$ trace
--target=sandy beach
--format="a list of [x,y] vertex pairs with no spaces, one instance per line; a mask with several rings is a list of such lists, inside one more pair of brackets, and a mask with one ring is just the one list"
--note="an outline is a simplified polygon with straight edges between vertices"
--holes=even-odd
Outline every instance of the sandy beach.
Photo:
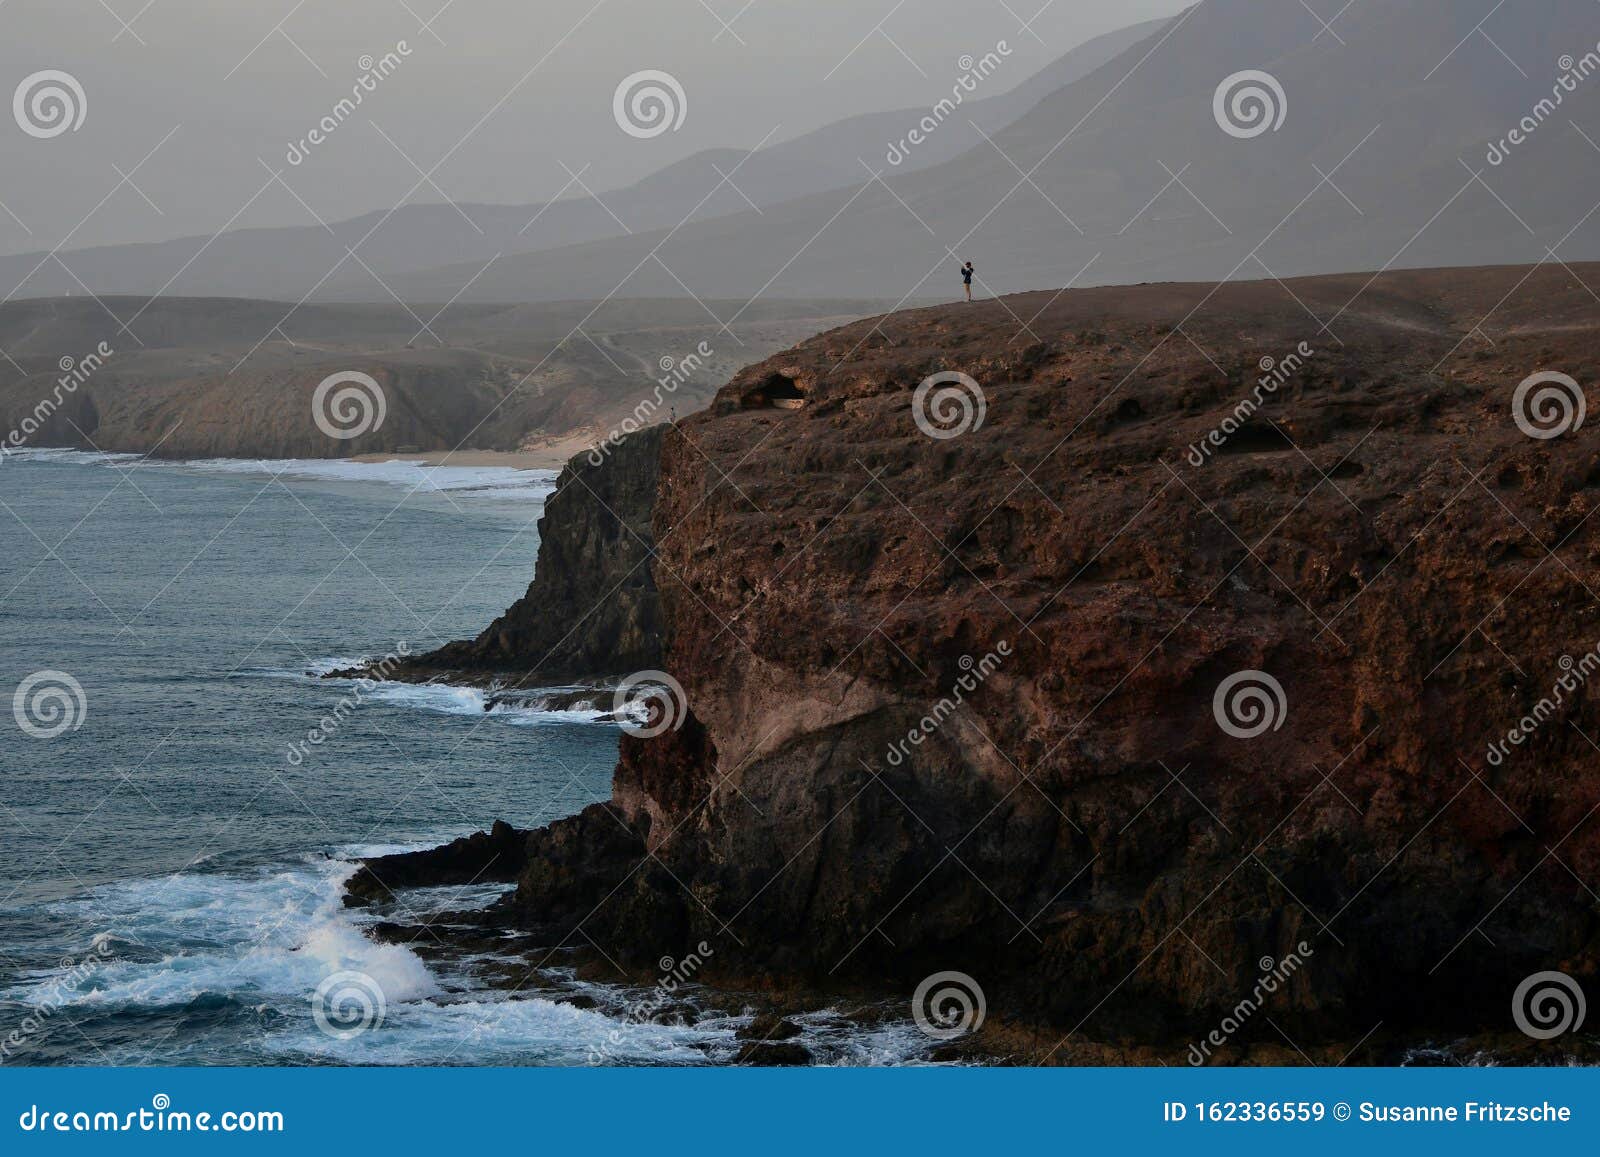
[[515,469],[536,469],[559,470],[573,457],[593,447],[603,436],[603,431],[585,430],[565,436],[535,442],[515,451],[461,450],[436,450],[411,453],[382,453],[359,456],[353,460],[368,462],[411,461],[433,466],[480,467],[505,467]]

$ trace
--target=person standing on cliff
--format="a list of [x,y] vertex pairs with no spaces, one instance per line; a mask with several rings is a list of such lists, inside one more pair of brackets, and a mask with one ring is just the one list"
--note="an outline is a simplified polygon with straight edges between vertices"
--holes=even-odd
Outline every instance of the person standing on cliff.
[[972,262],[969,260],[963,264],[961,271],[964,283],[965,297],[968,302],[972,301],[972,287],[975,270]]

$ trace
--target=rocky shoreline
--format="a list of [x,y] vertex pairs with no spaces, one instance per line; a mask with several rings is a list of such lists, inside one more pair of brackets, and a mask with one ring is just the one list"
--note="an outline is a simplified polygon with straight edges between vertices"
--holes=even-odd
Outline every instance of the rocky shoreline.
[[[675,727],[622,741],[612,800],[530,833],[506,825],[440,850],[370,861],[350,884],[353,901],[382,904],[403,888],[494,878],[516,887],[472,923],[548,951],[592,953],[638,975],[702,942],[716,945],[706,981],[756,991],[911,995],[930,976],[958,972],[983,990],[988,1019],[958,1047],[1028,1063],[1185,1063],[1198,1040],[1208,1063],[1391,1062],[1490,1053],[1526,1063],[1596,1058],[1592,1036],[1536,1041],[1516,1032],[1512,996],[1530,975],[1554,970],[1591,989],[1600,969],[1600,774],[1600,706],[1577,694],[1497,764],[1483,751],[1534,708],[1573,658],[1600,644],[1599,455],[1581,432],[1529,438],[1512,414],[1516,385],[1540,369],[1592,380],[1600,371],[1592,298],[1561,269],[1424,271],[1272,283],[1096,289],[897,315],[831,332],[737,375],[710,411],[568,466],[550,503],[530,593],[480,637],[417,660],[407,678],[491,679],[514,689],[663,670],[684,688]],[[913,408],[917,384],[940,370],[970,374],[986,413],[957,437],[929,437]],[[1264,675],[1253,715],[1229,719],[1218,705],[1239,677]]]
[[667,426],[643,429],[607,452],[591,451],[572,458],[562,470],[539,524],[540,544],[534,576],[526,594],[475,639],[451,644],[396,666],[386,677],[406,682],[439,682],[492,689],[507,696],[528,689],[578,684],[601,689],[638,670],[660,668],[663,658],[659,594],[650,564],[650,534],[661,447]]

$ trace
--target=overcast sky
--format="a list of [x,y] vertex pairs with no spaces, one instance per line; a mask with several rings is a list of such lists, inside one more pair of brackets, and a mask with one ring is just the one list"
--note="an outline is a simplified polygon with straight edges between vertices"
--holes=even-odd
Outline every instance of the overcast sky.
[[[556,194],[577,171],[594,190],[619,187],[705,147],[751,147],[765,138],[784,139],[857,112],[925,105],[950,90],[964,53],[980,57],[1004,38],[1013,51],[1001,87],[1009,87],[1092,36],[1187,7],[1184,0],[423,0],[0,0],[0,95],[13,96],[26,79],[48,69],[68,73],[84,91],[82,125],[49,138],[28,135],[12,114],[0,116],[0,252],[152,240],[254,225],[309,224],[392,207],[430,170],[410,201],[530,203]],[[682,83],[688,107],[681,128],[644,140],[624,134],[613,117],[613,96],[621,79],[646,68],[665,71]],[[403,40],[410,54],[363,98],[362,106],[296,166],[287,155],[357,85],[365,57],[380,58]],[[274,166],[304,203],[272,181],[263,163]]]

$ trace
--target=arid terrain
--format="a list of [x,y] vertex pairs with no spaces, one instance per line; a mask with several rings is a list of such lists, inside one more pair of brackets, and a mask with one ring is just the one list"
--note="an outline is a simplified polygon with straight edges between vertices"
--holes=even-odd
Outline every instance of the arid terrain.
[[[648,418],[658,422],[702,407],[736,368],[828,325],[872,311],[871,303],[780,302],[750,307],[726,332],[694,302],[631,301],[524,306],[332,306],[221,299],[76,297],[8,302],[0,314],[0,440],[19,430],[22,444],[156,454],[168,458],[317,458],[432,451],[530,451],[536,456],[551,444],[601,439],[670,377],[674,384]],[[344,372],[363,372],[378,382],[386,405],[382,424],[350,439],[333,438],[317,424],[313,398],[323,379]],[[43,401],[57,397],[35,432],[21,429]]]
[[[1421,1047],[1496,1050],[1513,1034],[1521,1061],[1555,1061],[1589,1047],[1580,1036],[1538,1045],[1513,1031],[1511,992],[1531,972],[1557,968],[1590,984],[1600,973],[1600,710],[1583,686],[1600,644],[1600,454],[1570,392],[1565,416],[1518,386],[1540,370],[1592,384],[1600,370],[1599,265],[1551,265],[1040,293],[892,315],[824,333],[737,374],[709,410],[624,446],[601,466],[575,461],[549,506],[531,595],[481,638],[420,662],[411,677],[494,671],[507,686],[612,679],[655,661],[683,687],[676,729],[623,741],[612,800],[549,827],[371,863],[352,891],[382,904],[390,886],[486,877],[518,882],[486,926],[523,933],[530,965],[573,948],[633,969],[707,939],[720,981],[775,990],[910,992],[927,975],[957,969],[982,983],[991,1015],[975,1051],[1042,1063],[1179,1062],[1282,960],[1300,967],[1209,1059],[1393,1062]],[[943,370],[969,374],[983,395],[982,424],[945,408],[960,434],[933,438],[917,420],[917,385]],[[1253,704],[1227,694],[1246,675],[1263,691]],[[594,648],[603,637],[630,641],[614,658]]]

